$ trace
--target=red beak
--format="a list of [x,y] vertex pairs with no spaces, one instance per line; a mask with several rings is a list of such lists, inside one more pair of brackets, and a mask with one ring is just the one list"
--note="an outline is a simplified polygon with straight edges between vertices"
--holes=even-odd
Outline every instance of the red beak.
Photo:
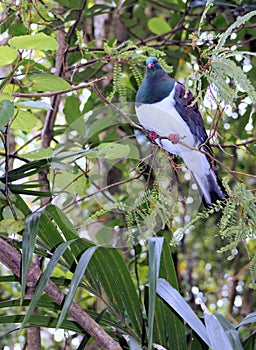
[[149,63],[148,66],[149,69],[151,69],[155,66],[154,65],[153,63]]

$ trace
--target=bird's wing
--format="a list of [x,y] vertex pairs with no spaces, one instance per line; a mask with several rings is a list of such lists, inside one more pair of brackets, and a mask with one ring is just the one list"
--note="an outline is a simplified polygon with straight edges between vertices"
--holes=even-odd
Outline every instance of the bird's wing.
[[175,108],[186,123],[189,127],[191,131],[195,138],[197,146],[205,142],[208,136],[205,130],[204,123],[201,115],[198,109],[197,103],[193,103],[194,98],[191,92],[189,92],[185,96],[186,90],[185,92],[185,87],[181,83],[177,83],[175,89],[175,93],[174,97],[175,103]]

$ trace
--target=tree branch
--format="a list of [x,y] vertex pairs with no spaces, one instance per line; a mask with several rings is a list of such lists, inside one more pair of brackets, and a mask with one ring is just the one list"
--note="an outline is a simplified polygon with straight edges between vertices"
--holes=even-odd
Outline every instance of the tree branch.
[[78,86],[71,87],[70,89],[66,89],[57,91],[50,92],[36,93],[14,93],[10,95],[14,97],[25,98],[34,98],[51,97],[55,97],[53,96],[64,94],[81,89],[94,86],[98,82],[106,79],[106,77],[100,77],[102,78],[98,78],[90,82],[82,84]]

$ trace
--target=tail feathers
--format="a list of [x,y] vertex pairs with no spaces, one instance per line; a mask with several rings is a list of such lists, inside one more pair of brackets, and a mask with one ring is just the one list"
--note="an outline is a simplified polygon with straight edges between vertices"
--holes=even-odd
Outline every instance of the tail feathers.
[[227,198],[227,194],[223,186],[217,176],[215,172],[211,169],[208,170],[210,171],[206,174],[205,172],[203,177],[196,174],[193,174],[195,180],[198,186],[200,194],[201,194],[203,203],[206,208],[210,207],[213,204],[217,202],[217,200],[223,200]]

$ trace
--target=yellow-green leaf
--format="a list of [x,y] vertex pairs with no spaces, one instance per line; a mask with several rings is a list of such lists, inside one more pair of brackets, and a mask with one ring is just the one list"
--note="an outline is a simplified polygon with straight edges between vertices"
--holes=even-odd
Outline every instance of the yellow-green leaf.
[[[74,192],[75,193],[82,197],[86,195],[87,191],[87,181],[85,176],[81,176],[82,175],[81,171],[80,173],[76,174],[76,176],[74,176],[73,185],[72,183]],[[79,176],[80,175],[80,178]]]
[[49,158],[53,156],[53,150],[50,148],[43,148],[45,149],[41,149],[35,150],[21,155],[23,156],[21,157],[33,159],[38,159]]
[[8,46],[1,46],[0,49],[0,66],[5,66],[10,64],[13,62],[14,62],[18,55],[18,51],[15,49]]
[[37,122],[37,118],[31,113],[27,111],[21,110],[19,110],[17,115],[13,122],[12,122],[11,126],[13,129],[20,130],[25,132],[29,132],[33,129],[32,128],[36,126]]
[[170,31],[171,29],[170,25],[162,18],[160,17],[153,17],[155,18],[151,18],[148,22],[148,26],[149,30],[155,34],[160,35]]
[[125,145],[117,143],[103,143],[99,145],[98,149],[103,152],[104,157],[106,157],[106,159],[116,159],[125,157],[129,154],[130,150],[130,147],[127,145]]
[[0,93],[0,101],[7,100],[11,100],[9,101],[13,100],[13,97],[5,93]]
[[1,221],[0,222],[0,231],[5,232],[9,234],[15,234],[21,231],[25,226],[24,221],[22,220],[9,219],[5,219]]
[[29,76],[27,80],[26,78],[25,84],[32,85],[32,88],[37,91],[43,92],[48,91],[55,91],[69,89],[70,87],[69,83],[68,83],[63,79],[52,74],[41,74],[37,75],[35,74]]
[[37,33],[39,34],[32,35],[28,35],[13,37],[13,38],[9,40],[9,44],[14,47],[18,49],[24,49],[45,50],[56,50],[58,46],[56,39],[53,38],[43,33]]

